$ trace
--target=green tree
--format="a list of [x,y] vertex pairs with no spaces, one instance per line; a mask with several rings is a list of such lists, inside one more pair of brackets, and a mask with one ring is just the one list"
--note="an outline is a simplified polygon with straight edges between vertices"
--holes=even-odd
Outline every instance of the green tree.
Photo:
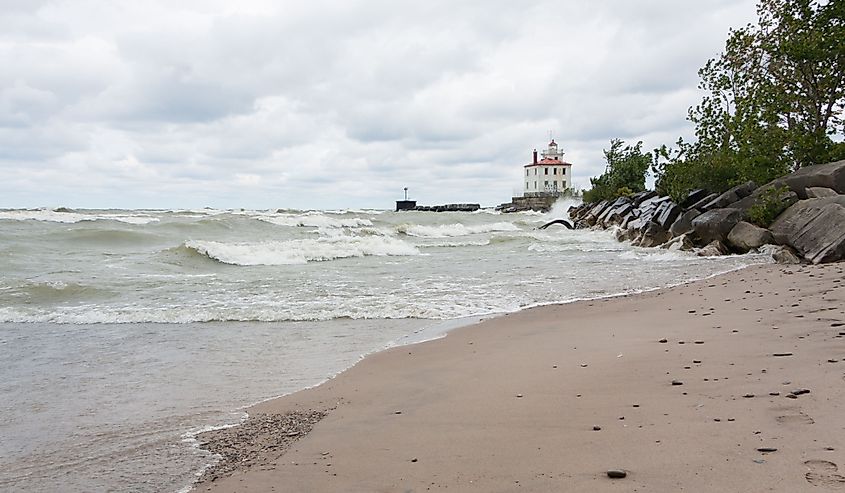
[[655,154],[654,170],[658,190],[679,197],[694,188],[705,188],[717,193],[749,179],[762,184],[795,168],[845,158],[845,146],[831,137],[845,135],[843,112],[845,105],[845,1],[785,0],[761,0],[758,5],[758,24],[731,30],[724,51],[719,57],[709,60],[699,72],[700,87],[705,93],[701,103],[689,110],[688,118],[695,126],[696,141],[689,143],[679,142],[676,149]]
[[645,190],[645,178],[653,158],[651,154],[642,152],[642,141],[633,146],[627,145],[621,139],[612,139],[610,143],[610,148],[603,151],[607,165],[604,173],[597,177],[590,179],[592,188],[584,193],[583,198],[585,202],[596,202],[602,200],[615,198],[622,195],[627,195]]

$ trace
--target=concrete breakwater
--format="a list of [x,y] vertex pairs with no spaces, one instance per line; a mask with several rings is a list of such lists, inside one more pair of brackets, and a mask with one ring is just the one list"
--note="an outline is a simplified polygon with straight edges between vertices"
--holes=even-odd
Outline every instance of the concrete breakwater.
[[396,211],[413,211],[436,212],[474,212],[480,209],[480,204],[470,203],[447,204],[443,205],[425,206],[416,205],[416,201],[409,201],[397,201]]
[[[653,191],[640,192],[630,196],[572,207],[568,212],[576,228],[616,228],[616,238],[620,241],[630,241],[635,246],[697,251],[702,257],[768,250],[777,261],[786,263],[811,262],[815,264],[845,260],[845,160],[831,163],[806,167],[761,186],[751,182],[738,185],[718,195],[704,190],[694,190],[678,203]],[[754,224],[755,212],[761,209],[774,209],[769,224]]]

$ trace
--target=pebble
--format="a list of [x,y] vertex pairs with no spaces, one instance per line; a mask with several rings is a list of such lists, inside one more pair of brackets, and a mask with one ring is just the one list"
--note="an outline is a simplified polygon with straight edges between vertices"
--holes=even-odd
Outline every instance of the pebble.
[[773,356],[778,357],[782,357],[791,356],[794,354],[791,352],[782,352],[778,353],[773,353]]
[[668,340],[664,338],[665,339],[661,339],[657,342],[662,343],[667,343],[668,341]]
[[613,470],[608,470],[606,474],[610,478],[617,479],[624,478],[627,476],[627,472],[624,470],[620,469],[617,469]]
[[592,430],[595,431],[600,431],[601,429],[601,427],[596,425],[592,427]]
[[523,396],[523,394],[516,394],[517,399],[518,398],[522,398]]
[[785,396],[787,398],[793,399],[797,399],[798,396],[794,394],[790,393]]
[[415,457],[411,459],[410,462],[414,463],[418,462],[418,459]]
[[674,386],[678,386],[683,385],[683,382],[678,380],[672,380],[671,384]]
[[756,451],[763,453],[768,453],[775,452],[779,449],[772,447],[761,447],[756,449],[758,450]]
[[704,344],[704,341],[702,340],[698,340],[694,341],[694,344]]
[[701,364],[702,361],[700,360],[693,360],[693,363],[696,364]]
[[745,398],[751,398],[755,397],[754,394],[748,393],[742,396]]
[[770,392],[769,395],[772,396],[779,396],[780,394],[780,392]]
[[823,448],[827,451],[833,451],[836,449],[833,447],[828,447],[830,446]]
[[829,364],[830,363],[837,363],[838,361],[839,360],[835,359],[832,358],[827,360]]
[[796,395],[801,395],[810,393],[810,390],[808,389],[803,388],[801,389],[797,389],[792,391],[792,394]]

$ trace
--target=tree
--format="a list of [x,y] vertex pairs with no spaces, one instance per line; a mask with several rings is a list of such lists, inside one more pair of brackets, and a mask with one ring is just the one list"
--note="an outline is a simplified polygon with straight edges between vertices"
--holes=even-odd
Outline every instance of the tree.
[[584,202],[596,202],[602,200],[615,198],[619,196],[639,192],[645,190],[645,178],[653,156],[649,153],[643,153],[641,149],[642,141],[638,142],[635,146],[625,145],[624,141],[614,138],[610,143],[610,149],[604,149],[604,155],[607,163],[605,171],[602,175],[590,179],[592,188],[584,193],[583,198]]
[[845,105],[845,1],[787,0],[760,0],[758,7],[758,24],[731,30],[724,51],[719,57],[709,60],[699,72],[701,81],[699,87],[706,92],[701,103],[689,110],[688,118],[695,126],[696,141],[692,143],[679,142],[674,155],[655,153],[654,170],[659,190],[677,197],[694,188],[705,188],[717,193],[745,181],[752,180],[760,184],[803,166],[845,158],[845,146],[831,137],[845,135],[843,112]]

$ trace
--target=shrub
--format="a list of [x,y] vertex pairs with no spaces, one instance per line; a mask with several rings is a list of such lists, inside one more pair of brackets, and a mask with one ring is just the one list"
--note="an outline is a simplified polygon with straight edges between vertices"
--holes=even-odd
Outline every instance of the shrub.
[[762,192],[750,209],[747,214],[749,221],[763,228],[768,228],[781,213],[791,205],[789,189],[786,185],[779,187],[772,187]]

